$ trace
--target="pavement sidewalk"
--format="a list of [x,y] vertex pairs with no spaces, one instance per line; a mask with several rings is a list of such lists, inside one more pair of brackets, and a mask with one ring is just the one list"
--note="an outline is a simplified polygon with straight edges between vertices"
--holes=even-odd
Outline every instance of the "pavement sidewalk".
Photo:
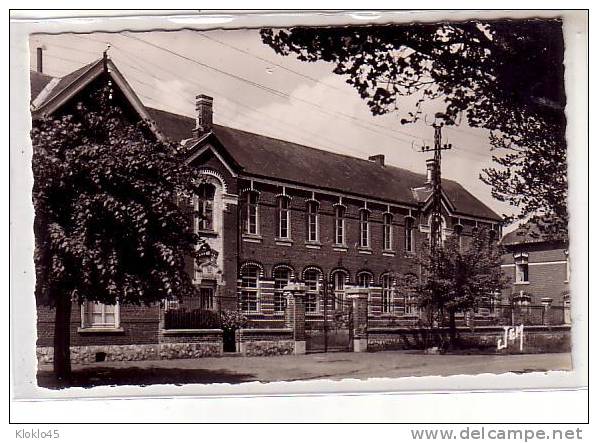
[[[340,380],[345,378],[364,379],[375,377],[386,377],[395,378],[413,376],[447,375],[514,372],[518,373],[555,370],[571,370],[571,357],[570,353],[501,355],[426,355],[401,351],[387,351],[374,353],[351,353],[347,352],[269,357],[231,357],[227,356],[212,358],[123,362],[105,362],[82,365],[73,365],[73,375],[72,386],[123,385],[127,384],[144,385],[160,383],[240,383],[252,381],[266,382],[325,379]],[[41,365],[38,371],[38,385],[48,387],[59,387],[53,379],[51,365]]]

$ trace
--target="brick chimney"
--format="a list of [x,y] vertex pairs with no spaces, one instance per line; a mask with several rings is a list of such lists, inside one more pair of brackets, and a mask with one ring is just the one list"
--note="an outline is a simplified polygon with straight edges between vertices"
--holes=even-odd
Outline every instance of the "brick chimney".
[[427,159],[426,162],[427,175],[426,176],[426,184],[433,185],[434,185],[436,180],[437,180],[437,163],[435,159]]
[[201,94],[196,96],[196,109],[197,113],[196,122],[196,126],[193,131],[193,135],[196,137],[200,137],[212,129],[213,119],[213,98],[209,96]]
[[378,154],[376,155],[375,155],[368,157],[368,161],[369,160],[376,163],[381,166],[384,166],[385,164],[385,156],[382,154]]
[[43,47],[37,47],[37,64],[36,69],[38,73],[43,73]]

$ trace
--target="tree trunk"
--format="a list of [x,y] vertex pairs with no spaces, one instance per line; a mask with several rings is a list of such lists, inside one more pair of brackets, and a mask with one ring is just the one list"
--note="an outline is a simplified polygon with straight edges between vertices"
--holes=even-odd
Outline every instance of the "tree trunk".
[[56,304],[56,311],[54,329],[54,354],[53,361],[54,375],[58,381],[66,381],[70,378],[71,372],[70,347],[70,330],[71,308],[71,301],[70,294],[58,297]]

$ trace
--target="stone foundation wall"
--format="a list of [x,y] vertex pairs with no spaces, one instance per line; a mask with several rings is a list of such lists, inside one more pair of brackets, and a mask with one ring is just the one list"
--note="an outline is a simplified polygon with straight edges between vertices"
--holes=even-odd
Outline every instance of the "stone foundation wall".
[[[121,345],[117,344],[107,345],[71,346],[71,363],[76,364],[85,364],[106,361],[128,361],[210,357],[221,356],[223,352],[222,330],[208,329],[210,330],[195,330],[159,331],[159,343],[151,344]],[[53,362],[53,347],[37,347],[37,356],[39,364],[49,364]]]
[[295,347],[295,343],[292,330],[284,328],[283,329],[265,328],[263,329],[242,329],[239,331],[240,351],[244,356],[262,356],[289,355],[294,353]]
[[217,357],[221,356],[223,352],[222,347],[222,341],[217,342],[180,343],[163,343],[159,345],[159,359],[177,359],[192,358],[213,357]]
[[[512,343],[505,349],[497,350],[498,339],[504,336],[504,328],[493,326],[489,327],[483,326],[472,330],[468,328],[458,328],[457,337],[459,349],[469,350],[473,352],[494,353],[536,353],[571,352],[570,326],[530,326],[524,327],[523,351],[519,350],[519,342]],[[441,346],[449,341],[449,333],[447,329],[437,330],[433,332],[427,329],[399,328],[371,328],[368,332],[368,351],[373,352],[387,350],[425,349],[430,347]]]
[[[145,344],[141,345],[109,345],[75,346],[70,348],[72,364],[81,364],[94,363],[100,361],[126,361],[149,360],[154,360],[158,358],[158,345],[150,345]],[[38,347],[37,352],[38,364],[49,364],[53,362],[53,347]]]

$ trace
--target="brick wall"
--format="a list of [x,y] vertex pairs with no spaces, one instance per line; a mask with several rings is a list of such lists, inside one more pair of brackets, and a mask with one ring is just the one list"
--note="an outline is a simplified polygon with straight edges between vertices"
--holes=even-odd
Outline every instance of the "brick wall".
[[[159,306],[120,306],[120,326],[123,331],[93,333],[80,331],[81,323],[81,309],[77,303],[72,307],[71,322],[71,346],[125,345],[130,344],[158,344]],[[37,347],[43,347],[53,346],[54,318],[54,310],[44,306],[38,306],[37,312],[38,316],[37,322],[38,334]]]
[[[558,243],[544,243],[507,246],[503,259],[502,270],[509,280],[509,285],[503,291],[503,299],[507,300],[513,294],[517,294],[521,291],[531,296],[531,304],[536,305],[541,304],[542,298],[553,298],[553,305],[563,306],[563,296],[568,290],[566,256],[564,252],[567,248],[566,244]],[[528,253],[528,277],[529,283],[515,283],[515,276],[514,253],[523,252]]]

